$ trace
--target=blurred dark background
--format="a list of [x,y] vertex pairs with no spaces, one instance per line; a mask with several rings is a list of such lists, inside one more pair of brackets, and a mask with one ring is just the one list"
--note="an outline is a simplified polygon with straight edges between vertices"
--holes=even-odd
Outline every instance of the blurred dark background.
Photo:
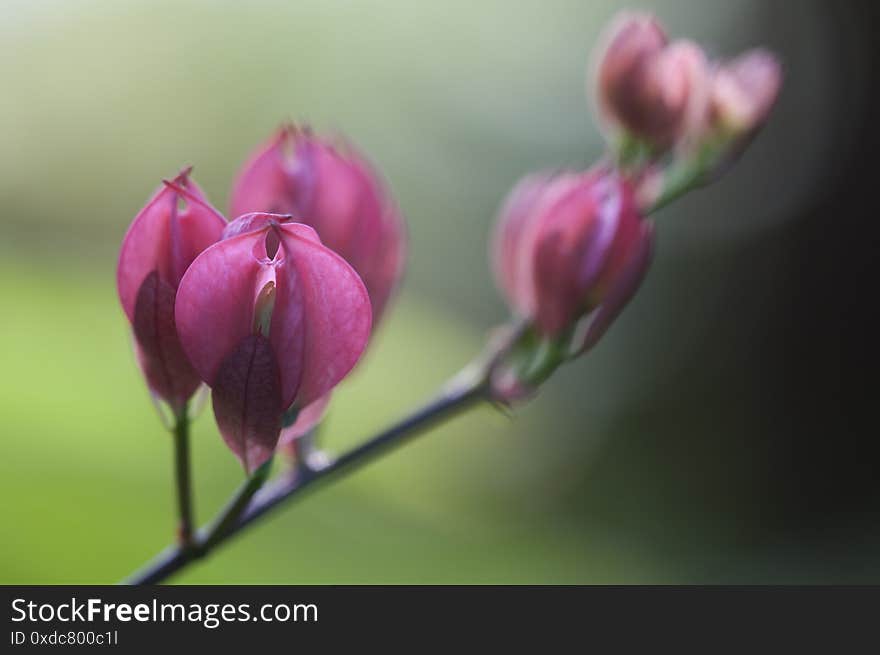
[[[410,222],[411,247],[406,285],[367,360],[338,393],[327,423],[327,446],[343,449],[426,397],[477,349],[487,329],[506,317],[486,269],[486,235],[500,200],[520,175],[549,166],[588,165],[602,150],[584,90],[585,69],[596,35],[622,3],[563,0],[414,2],[124,2],[7,0],[0,7],[0,207],[0,427],[4,449],[0,464],[0,582],[110,582],[128,573],[168,542],[173,528],[169,438],[162,433],[136,369],[113,281],[117,249],[127,225],[159,181],[189,162],[216,206],[225,209],[231,179],[244,156],[286,117],[345,133],[367,151],[388,178]],[[596,350],[552,379],[537,399],[506,418],[486,408],[467,416],[279,514],[180,578],[184,582],[703,582],[880,582],[880,457],[875,420],[877,353],[877,67],[875,2],[658,1],[639,5],[656,13],[674,36],[690,36],[721,56],[762,44],[780,53],[787,77],[771,123],[724,179],[658,214],[659,244],[652,270],[639,294]],[[199,516],[206,521],[242,476],[220,441],[207,411],[197,423],[195,455]]]

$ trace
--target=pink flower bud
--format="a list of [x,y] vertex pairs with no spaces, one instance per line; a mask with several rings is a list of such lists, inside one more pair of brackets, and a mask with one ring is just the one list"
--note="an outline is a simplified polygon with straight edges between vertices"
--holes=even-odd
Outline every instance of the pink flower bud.
[[596,79],[596,95],[600,114],[607,124],[618,127],[657,147],[666,147],[687,134],[693,123],[704,115],[708,96],[708,68],[705,55],[699,47],[689,42],[682,41],[669,44],[662,28],[653,16],[642,14],[623,14],[611,26],[599,51]]
[[750,135],[765,122],[778,96],[782,79],[781,67],[776,57],[770,52],[760,49],[756,49],[747,52],[716,69],[712,78],[711,95],[711,119],[713,128],[729,135]]
[[403,272],[406,244],[403,222],[397,207],[378,175],[365,159],[350,145],[339,148],[305,130],[287,124],[266,144],[257,150],[239,173],[232,192],[231,209],[233,217],[250,212],[268,212],[293,215],[297,220],[314,228],[324,244],[345,258],[361,276],[370,296],[375,324],[379,319]]
[[643,219],[637,207],[631,184],[609,169],[597,168],[586,172],[527,177],[515,187],[502,210],[493,240],[493,260],[498,283],[514,310],[534,322],[539,332],[547,336],[558,336],[587,313],[597,327],[588,335],[593,344],[637,289],[649,262],[653,236],[651,224]]
[[524,316],[532,315],[534,308],[531,261],[529,256],[521,254],[524,235],[538,214],[537,208],[550,194],[552,188],[561,189],[572,174],[555,176],[551,173],[536,173],[523,178],[511,191],[503,205],[496,222],[491,240],[491,258],[495,279],[499,289],[504,293],[515,312]]
[[691,41],[679,40],[670,44],[650,62],[647,70],[646,97],[654,97],[658,115],[662,117],[663,125],[658,120],[657,139],[658,143],[680,142],[692,139],[702,128],[709,104],[710,84],[709,63],[703,49]]
[[200,377],[212,387],[214,412],[223,438],[250,472],[270,458],[277,445],[283,413],[291,408],[305,408],[327,394],[355,366],[369,339],[371,320],[369,297],[360,277],[344,259],[325,246],[311,227],[291,222],[288,216],[260,214],[240,218],[237,227],[247,223],[249,229],[209,247],[192,263],[181,282],[174,307],[181,344]]
[[118,262],[117,283],[120,302],[133,328],[137,356],[151,392],[168,402],[174,411],[179,412],[201,382],[181,348],[175,324],[174,307],[177,290],[184,273],[199,253],[218,240],[225,226],[225,220],[206,200],[201,190],[189,177],[190,169],[186,169],[172,182],[166,181],[134,219],[123,241]]

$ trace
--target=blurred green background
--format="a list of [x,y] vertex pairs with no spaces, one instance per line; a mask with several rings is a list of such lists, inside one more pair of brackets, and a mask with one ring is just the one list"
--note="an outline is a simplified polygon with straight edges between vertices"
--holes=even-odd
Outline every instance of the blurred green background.
[[[585,71],[595,37],[621,3],[563,0],[233,2],[128,2],[4,0],[0,5],[0,394],[0,583],[110,583],[127,575],[169,542],[174,527],[170,437],[163,433],[136,368],[114,281],[117,248],[128,224],[160,180],[188,163],[216,206],[225,208],[233,175],[247,153],[287,117],[350,135],[384,171],[409,221],[411,245],[406,283],[364,365],[338,391],[325,430],[327,447],[341,449],[397,418],[429,395],[479,348],[487,330],[506,316],[486,269],[486,235],[500,200],[520,175],[546,166],[588,165],[602,150],[584,90]],[[842,424],[841,378],[825,375],[848,351],[846,326],[830,332],[812,323],[836,312],[805,294],[836,278],[813,256],[836,214],[824,210],[846,170],[857,167],[868,100],[869,36],[858,5],[750,1],[664,1],[640,3],[660,16],[673,35],[694,37],[722,56],[764,43],[781,53],[788,76],[777,113],[742,162],[720,183],[685,199],[658,215],[659,245],[652,272],[636,299],[593,354],[560,372],[535,400],[507,417],[483,407],[283,510],[174,580],[191,583],[603,583],[880,582],[877,478],[857,428]],[[196,423],[194,453],[198,517],[208,520],[243,476],[219,438],[208,410]],[[835,351],[821,350],[806,328],[835,338]]]

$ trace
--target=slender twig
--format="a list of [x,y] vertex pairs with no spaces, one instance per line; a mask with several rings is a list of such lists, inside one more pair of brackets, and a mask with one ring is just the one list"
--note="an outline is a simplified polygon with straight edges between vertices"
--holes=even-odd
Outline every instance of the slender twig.
[[238,523],[254,495],[261,488],[268,477],[272,462],[270,458],[249,476],[214,522],[204,530],[205,534],[199,541],[199,550],[207,551],[226,537],[232,528]]
[[342,455],[324,467],[316,470],[303,467],[296,469],[291,476],[279,479],[261,490],[236,524],[225,536],[231,536],[259,518],[275,507],[299,494],[316,483],[332,479],[359,468],[384,452],[400,446],[437,423],[472,406],[478,401],[488,399],[488,388],[486,384],[473,384],[457,389],[432,401],[403,420]]
[[121,584],[135,585],[156,584],[166,579],[195,560],[202,556],[203,552],[193,548],[187,549],[175,545],[168,547],[142,568],[121,582]]
[[663,183],[659,194],[646,210],[647,214],[655,213],[683,195],[708,183],[719,175],[721,167],[725,165],[725,142],[721,141],[704,144],[699,151],[688,156],[684,156],[672,162],[663,173]]
[[190,548],[193,544],[193,528],[194,524],[192,502],[192,492],[190,454],[189,435],[189,428],[190,422],[187,405],[185,403],[183,408],[177,412],[173,429],[175,460],[175,478],[179,520],[178,527],[178,538],[180,545],[184,548]]
[[459,413],[482,401],[493,401],[492,379],[498,364],[516,343],[527,333],[528,323],[520,321],[495,332],[483,353],[445,385],[438,396],[397,423],[336,458],[319,467],[314,467],[303,461],[288,475],[262,487],[268,467],[257,480],[259,471],[245,483],[218,519],[210,527],[200,530],[194,545],[189,548],[174,546],[167,548],[141,569],[126,580],[125,584],[153,584],[163,581],[195,560],[202,557],[284,502],[299,495],[320,482],[337,479],[367,463],[379,455],[405,443],[434,425]]
[[126,584],[154,584],[164,580],[225,541],[285,501],[296,496],[317,482],[341,477],[344,472],[351,472],[383,452],[400,445],[438,422],[470,407],[478,401],[489,398],[487,377],[468,376],[451,385],[438,397],[396,424],[339,457],[322,469],[316,470],[298,467],[292,475],[267,485],[253,497],[252,501],[234,525],[225,525],[221,531],[214,528],[200,530],[195,548],[168,547],[142,569],[126,580]]

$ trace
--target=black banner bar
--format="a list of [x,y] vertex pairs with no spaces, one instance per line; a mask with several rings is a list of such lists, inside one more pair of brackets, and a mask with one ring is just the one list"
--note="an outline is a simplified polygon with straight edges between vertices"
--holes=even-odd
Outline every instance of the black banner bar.
[[409,645],[414,653],[440,645],[472,645],[476,634],[496,645],[534,643],[566,652],[604,643],[621,645],[700,644],[711,652],[733,642],[755,647],[768,644],[825,643],[830,647],[856,643],[857,635],[874,631],[880,587],[819,588],[723,587],[320,587],[298,586],[258,587],[2,587],[7,629],[1,640],[3,653],[40,649],[112,650],[135,652],[172,646],[221,649],[284,646],[303,648],[312,643],[328,653],[354,643],[372,647]]

